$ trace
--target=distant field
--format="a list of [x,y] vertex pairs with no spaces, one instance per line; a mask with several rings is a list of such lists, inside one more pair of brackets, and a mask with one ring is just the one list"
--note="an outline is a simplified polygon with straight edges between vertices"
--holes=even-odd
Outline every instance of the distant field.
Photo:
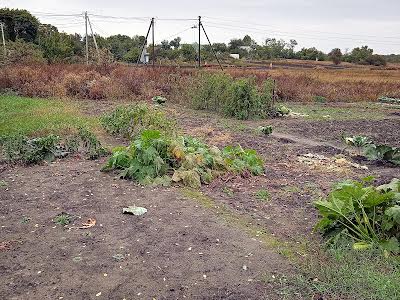
[[[160,67],[152,68],[114,64],[112,65],[57,65],[17,66],[3,67],[0,73],[0,92],[11,91],[23,96],[49,98],[68,98],[100,100],[104,99],[119,100],[148,100],[157,95],[164,95],[172,102],[178,102],[184,104],[189,100],[187,95],[196,83],[194,78],[198,72],[195,68]],[[285,69],[281,68],[265,69],[234,67],[229,67],[223,71],[235,77],[255,77],[260,87],[267,78],[275,78],[277,86],[276,91],[281,101],[314,102],[319,99],[330,102],[353,102],[376,101],[380,96],[400,97],[400,70],[371,69],[367,67],[348,68],[344,69],[304,68],[295,68]],[[216,68],[206,68],[204,72],[217,72]]]

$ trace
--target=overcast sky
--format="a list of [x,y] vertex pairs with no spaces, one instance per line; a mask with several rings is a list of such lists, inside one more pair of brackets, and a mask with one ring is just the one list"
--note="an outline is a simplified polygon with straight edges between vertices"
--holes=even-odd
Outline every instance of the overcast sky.
[[78,16],[66,17],[46,16],[42,13],[77,14],[87,11],[91,14],[122,17],[144,17],[144,20],[115,19],[91,16],[95,31],[101,35],[124,34],[132,36],[136,34],[145,35],[148,25],[147,18],[156,17],[156,42],[166,39],[173,39],[178,32],[184,41],[191,43],[198,39],[196,29],[190,29],[197,22],[190,20],[161,20],[175,18],[196,18],[203,15],[203,23],[212,42],[227,42],[232,38],[242,37],[247,33],[260,44],[268,37],[282,38],[286,40],[296,39],[299,44],[297,48],[314,46],[326,52],[337,46],[344,50],[367,44],[380,54],[400,53],[400,0],[337,0],[333,1],[323,0],[211,0],[194,1],[182,0],[153,1],[109,0],[83,1],[74,0],[64,1],[40,0],[0,0],[0,7],[22,8],[33,12],[42,23],[52,23],[62,31],[84,33],[83,18]]

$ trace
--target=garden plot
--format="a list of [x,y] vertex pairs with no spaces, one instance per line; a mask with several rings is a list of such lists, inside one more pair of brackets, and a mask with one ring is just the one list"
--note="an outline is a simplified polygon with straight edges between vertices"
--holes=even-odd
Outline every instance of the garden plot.
[[[344,179],[357,179],[375,174],[378,183],[384,183],[399,175],[399,168],[366,161],[357,162],[347,155],[341,157],[352,164],[366,165],[368,169],[350,166],[345,172],[327,172],[326,168],[313,168],[298,159],[309,153],[326,158],[321,160],[332,162],[342,146],[340,131],[335,131],[326,137],[319,132],[328,132],[334,122],[352,134],[359,134],[351,124],[364,123],[365,135],[378,136],[378,132],[392,126],[398,119],[394,118],[345,122],[332,120],[320,120],[317,128],[314,120],[289,118],[264,121],[237,121],[221,118],[214,114],[178,109],[173,106],[165,108],[184,131],[211,145],[220,147],[240,143],[242,147],[255,149],[265,162],[265,174],[261,176],[245,176],[230,173],[222,174],[197,190],[177,184],[167,187],[142,186],[132,181],[119,179],[116,173],[99,172],[106,163],[106,158],[87,160],[77,156],[29,167],[15,166],[3,166],[0,175],[0,221],[1,229],[0,260],[2,279],[0,294],[7,298],[28,299],[167,299],[307,299],[329,295],[334,299],[352,299],[356,296],[367,299],[393,299],[398,285],[394,279],[400,273],[393,265],[366,257],[339,262],[323,253],[320,246],[322,239],[312,230],[318,218],[313,202],[329,193],[332,184]],[[292,139],[273,134],[268,136],[258,133],[257,127],[272,123],[275,131],[296,137]],[[372,294],[357,285],[358,273],[369,273],[369,288],[376,292]],[[134,205],[145,208],[147,212],[139,216],[123,214],[123,208]],[[55,222],[56,217],[64,213],[71,217],[70,222],[64,226]],[[386,139],[386,143],[395,144],[399,134],[394,131]],[[124,144],[127,140],[108,137],[113,145]],[[381,281],[388,283],[384,291],[372,283]],[[84,226],[88,219],[97,220],[93,226]],[[86,107],[101,106],[88,101]],[[382,110],[383,117],[389,116],[389,111]]]

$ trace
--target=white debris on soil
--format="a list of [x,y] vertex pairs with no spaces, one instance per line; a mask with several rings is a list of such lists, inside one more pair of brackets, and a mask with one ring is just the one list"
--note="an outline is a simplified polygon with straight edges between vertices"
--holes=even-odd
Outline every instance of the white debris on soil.
[[290,117],[296,118],[303,117],[309,117],[309,116],[308,114],[304,114],[295,112],[291,112],[287,115]]
[[309,153],[298,156],[297,160],[300,162],[310,166],[311,168],[316,169],[323,169],[327,171],[340,172],[349,172],[352,168],[364,170],[368,170],[368,167],[360,164],[351,162],[342,155],[332,156],[334,157],[328,157],[318,154]]

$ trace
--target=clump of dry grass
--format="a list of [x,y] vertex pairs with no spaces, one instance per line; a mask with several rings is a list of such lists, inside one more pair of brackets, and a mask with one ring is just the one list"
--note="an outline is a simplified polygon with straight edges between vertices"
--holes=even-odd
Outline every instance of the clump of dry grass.
[[[185,104],[189,103],[189,92],[195,83],[195,69],[168,67],[144,68],[117,64],[102,65],[60,64],[49,65],[39,64],[38,65],[10,66],[1,67],[0,78],[0,92],[13,91],[21,95],[32,97],[65,97],[96,100],[113,99],[147,100],[156,95],[166,96],[170,101]],[[253,77],[260,86],[268,78],[276,79],[278,96],[285,101],[314,101],[316,95],[324,97],[329,101],[375,101],[381,96],[400,97],[400,69],[386,70],[363,68],[336,70],[322,69],[276,69],[270,70],[235,68],[230,68],[225,71],[235,78],[244,77]],[[207,69],[207,72],[214,72],[214,69]]]

